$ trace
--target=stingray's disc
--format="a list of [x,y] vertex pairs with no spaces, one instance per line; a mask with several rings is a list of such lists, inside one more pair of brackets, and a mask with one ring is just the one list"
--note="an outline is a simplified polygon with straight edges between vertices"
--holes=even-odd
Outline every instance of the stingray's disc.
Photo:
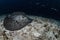
[[3,25],[4,24],[5,29],[12,31],[19,30],[25,26],[33,20],[29,18],[25,15],[20,12],[20,15],[17,11],[15,14],[12,14],[5,17],[4,21]]

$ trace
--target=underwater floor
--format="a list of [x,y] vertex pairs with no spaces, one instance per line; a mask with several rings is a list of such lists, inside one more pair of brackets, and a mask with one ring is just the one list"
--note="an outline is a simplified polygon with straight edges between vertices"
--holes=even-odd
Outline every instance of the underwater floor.
[[[5,15],[1,15],[3,16],[0,16],[0,40],[60,40],[60,24],[59,26],[60,22],[53,19],[45,18],[36,16],[26,15],[32,19],[34,20],[23,28],[19,30],[15,31],[10,31],[5,29],[3,25],[3,21],[5,17]],[[5,32],[4,33],[4,31],[5,31]]]

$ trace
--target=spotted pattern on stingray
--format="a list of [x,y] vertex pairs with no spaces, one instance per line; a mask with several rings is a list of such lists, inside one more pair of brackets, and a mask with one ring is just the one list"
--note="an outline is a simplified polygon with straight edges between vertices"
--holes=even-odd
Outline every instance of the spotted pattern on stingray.
[[12,31],[19,30],[24,27],[31,22],[33,22],[31,21],[33,20],[28,17],[22,12],[14,12],[14,13],[6,16],[4,20],[3,24],[5,28],[6,29]]

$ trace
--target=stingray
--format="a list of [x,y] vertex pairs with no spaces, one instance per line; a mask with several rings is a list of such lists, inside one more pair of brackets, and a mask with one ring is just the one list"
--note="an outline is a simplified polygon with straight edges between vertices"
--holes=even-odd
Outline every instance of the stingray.
[[3,24],[5,28],[6,29],[12,31],[19,30],[26,26],[27,25],[32,22],[32,19],[26,16],[26,14],[22,12],[14,12],[14,13],[7,15],[4,20]]

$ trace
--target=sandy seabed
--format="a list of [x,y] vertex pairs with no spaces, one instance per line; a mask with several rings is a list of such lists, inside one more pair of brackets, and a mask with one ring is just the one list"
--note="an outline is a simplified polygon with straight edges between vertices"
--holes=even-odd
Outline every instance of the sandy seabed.
[[19,30],[15,31],[10,31],[5,29],[3,25],[3,21],[5,17],[5,15],[1,15],[3,16],[0,16],[0,40],[60,40],[60,24],[59,26],[60,22],[52,19],[46,18],[35,16],[26,15],[32,19],[34,20],[23,28]]

